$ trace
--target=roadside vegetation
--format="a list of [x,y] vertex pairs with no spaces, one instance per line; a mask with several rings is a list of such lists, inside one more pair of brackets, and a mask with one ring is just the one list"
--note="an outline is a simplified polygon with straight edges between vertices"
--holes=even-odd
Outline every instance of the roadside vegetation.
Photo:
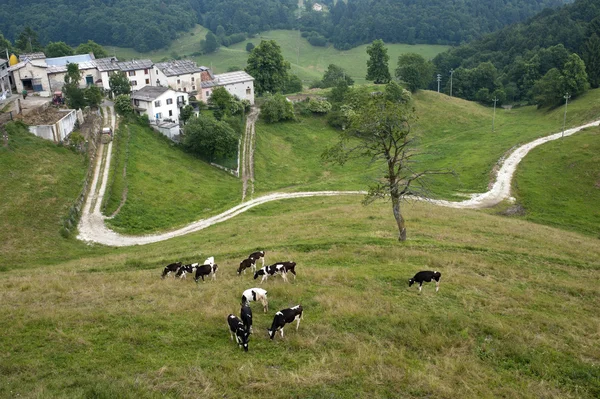
[[524,219],[586,234],[600,239],[600,128],[591,128],[573,136],[547,143],[531,151],[520,164],[513,185],[518,203],[523,209],[516,208],[516,214],[524,214]]

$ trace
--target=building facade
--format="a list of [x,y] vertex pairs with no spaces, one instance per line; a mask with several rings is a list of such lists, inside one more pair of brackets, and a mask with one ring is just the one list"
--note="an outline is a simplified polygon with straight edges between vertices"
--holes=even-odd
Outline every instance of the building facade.
[[180,111],[182,107],[189,103],[189,97],[188,93],[173,90],[167,87],[151,86],[147,86],[132,93],[131,97],[134,109],[138,115],[147,115],[151,123],[158,123],[168,121],[175,123],[179,123],[180,115]]

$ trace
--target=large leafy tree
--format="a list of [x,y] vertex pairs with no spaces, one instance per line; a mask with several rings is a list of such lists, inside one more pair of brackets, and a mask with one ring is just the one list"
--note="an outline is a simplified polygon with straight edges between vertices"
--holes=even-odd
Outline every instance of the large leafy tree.
[[64,80],[65,83],[63,87],[63,91],[65,95],[66,101],[69,107],[75,109],[79,109],[86,106],[86,101],[84,91],[79,86],[82,75],[77,63],[67,63],[67,71]]
[[203,51],[207,53],[211,53],[217,50],[219,46],[219,43],[216,36],[211,32],[209,31],[206,36],[205,39],[203,47]]
[[383,41],[379,39],[372,42],[372,44],[367,47],[367,53],[370,57],[367,61],[367,71],[366,80],[373,81],[377,84],[383,84],[389,82],[391,78],[388,65],[389,60],[389,56],[387,53],[387,49],[384,45]]
[[573,53],[568,58],[568,59],[564,65],[563,74],[564,78],[565,90],[574,97],[575,97],[585,92],[589,86],[585,63],[577,54]]
[[131,88],[129,80],[123,71],[118,71],[111,74],[109,78],[109,85],[114,95],[117,96],[125,94],[129,94],[131,92]]
[[399,241],[405,241],[407,235],[405,221],[401,208],[401,201],[416,196],[423,196],[427,194],[423,180],[428,175],[446,173],[446,171],[430,170],[416,171],[415,157],[419,154],[414,150],[412,126],[416,119],[414,109],[410,104],[388,100],[385,95],[371,95],[369,99],[356,109],[351,119],[350,128],[341,132],[338,144],[326,150],[323,155],[325,159],[342,165],[351,158],[356,158],[366,160],[376,165],[381,165],[380,179],[371,186],[363,202],[367,204],[379,198],[390,198],[392,205],[392,209],[399,233],[398,237]]
[[44,52],[47,57],[56,57],[69,56],[75,54],[72,48],[64,42],[60,41],[61,42],[50,42],[46,47]]
[[31,27],[27,26],[20,32],[15,42],[15,46],[20,50],[24,52],[36,52],[43,51],[43,48],[39,42],[38,33],[34,31]]
[[334,64],[330,64],[324,74],[323,78],[321,82],[321,87],[326,88],[335,87],[340,80],[344,80],[348,86],[352,86],[354,83],[353,79],[349,76],[343,68]]
[[197,117],[190,118],[184,128],[184,145],[188,150],[212,161],[217,157],[225,157],[234,154],[238,145],[238,136],[234,130],[225,122],[217,120],[210,116],[201,114]]
[[0,57],[2,57],[8,52],[9,54],[13,52],[14,52],[13,47],[10,41],[4,37],[2,33],[0,33]]
[[396,77],[405,82],[409,90],[414,93],[419,89],[426,88],[432,80],[434,68],[433,64],[422,56],[415,53],[407,53],[399,56],[396,72]]
[[592,88],[598,88],[600,85],[600,39],[596,33],[593,33],[589,40],[585,44],[583,50],[583,59],[585,63],[588,80]]
[[258,94],[268,93],[276,93],[281,91],[288,80],[288,70],[291,68],[289,62],[285,61],[281,52],[280,46],[272,39],[267,41],[263,41],[253,49],[249,56],[245,71],[255,78],[255,89]]
[[91,40],[88,40],[87,43],[83,43],[78,46],[75,51],[76,54],[86,54],[93,53],[96,59],[108,57],[107,51],[100,45]]
[[122,94],[115,97],[114,107],[116,112],[120,115],[125,116],[133,114],[133,107],[130,95]]

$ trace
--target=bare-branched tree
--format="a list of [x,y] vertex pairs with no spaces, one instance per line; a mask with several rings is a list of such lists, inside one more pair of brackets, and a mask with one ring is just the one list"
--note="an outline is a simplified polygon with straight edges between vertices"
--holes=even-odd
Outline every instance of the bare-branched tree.
[[416,170],[418,164],[416,157],[421,154],[415,149],[412,125],[416,119],[414,108],[409,104],[390,100],[388,96],[381,94],[375,94],[354,112],[350,127],[340,133],[340,141],[334,146],[326,150],[323,159],[342,165],[349,160],[357,158],[368,159],[372,164],[383,165],[383,174],[370,187],[363,203],[368,204],[377,199],[390,199],[399,234],[399,241],[406,241],[406,228],[401,209],[401,201],[429,197],[429,192],[425,176],[452,173],[446,170]]

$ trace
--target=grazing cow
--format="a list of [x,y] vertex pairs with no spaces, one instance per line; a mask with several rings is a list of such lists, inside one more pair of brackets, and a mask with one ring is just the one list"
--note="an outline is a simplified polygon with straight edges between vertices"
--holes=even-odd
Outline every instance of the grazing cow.
[[296,276],[295,268],[296,262],[282,262],[267,266],[266,266],[255,272],[254,279],[256,279],[262,275],[261,284],[270,276],[274,276],[278,274],[282,276],[283,280],[287,282],[287,272],[290,271],[294,274],[294,279]]
[[195,282],[198,283],[198,281],[201,277],[203,282],[205,281],[205,276],[209,275],[211,276],[211,280],[215,280],[216,278],[216,273],[218,269],[218,265],[216,264],[204,264],[206,265],[197,266],[196,271],[195,278]]
[[246,330],[250,333],[252,333],[252,311],[248,303],[247,302],[243,304],[242,303],[240,314],[240,316]]
[[285,324],[291,323],[295,320],[297,320],[296,330],[298,330],[299,325],[303,314],[303,309],[301,305],[298,305],[291,308],[281,310],[275,314],[272,324],[271,328],[267,329],[270,339],[274,339],[276,333],[279,329],[282,339],[284,335],[283,330]]
[[184,265],[180,267],[176,274],[176,277],[178,277],[181,279],[185,279],[188,272],[189,274],[194,273],[199,264],[198,263],[194,263],[192,264]]
[[259,288],[252,288],[246,290],[243,292],[241,301],[242,305],[254,301],[259,301],[262,303],[264,312],[268,312],[268,304],[267,291],[263,289]]
[[165,279],[164,278],[169,275],[173,272],[176,273],[182,265],[182,262],[176,262],[171,264],[170,264],[165,267],[162,273],[161,278]]
[[243,347],[244,351],[248,352],[248,343],[250,332],[245,329],[243,322],[239,318],[232,314],[228,315],[227,320],[230,332],[230,340],[233,339],[234,335],[237,343],[240,347]]
[[439,285],[441,277],[441,273],[436,271],[419,271],[413,278],[409,279],[409,287],[412,286],[415,282],[419,283],[419,292],[421,292],[423,282],[430,282],[435,279],[436,285],[436,292],[440,291],[439,290]]
[[245,275],[247,267],[248,268],[250,268],[252,272],[255,272],[256,268],[256,259],[255,259],[251,257],[240,262],[240,265],[237,271],[237,275],[241,275],[242,270],[243,271]]
[[265,251],[259,251],[251,253],[248,258],[254,259],[255,261],[259,259],[263,260],[262,261],[262,265],[264,268],[265,255]]

